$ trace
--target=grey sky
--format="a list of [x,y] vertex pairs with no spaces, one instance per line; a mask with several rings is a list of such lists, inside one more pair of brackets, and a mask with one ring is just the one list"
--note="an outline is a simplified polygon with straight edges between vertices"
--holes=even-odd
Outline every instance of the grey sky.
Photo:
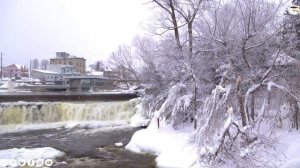
[[142,23],[147,20],[147,7],[142,4],[143,0],[0,0],[0,51],[4,51],[3,64],[6,65],[14,63],[28,65],[30,59],[37,58],[40,60],[46,58],[54,57],[56,51],[65,51],[77,56],[87,58],[87,65],[101,59],[107,58],[112,51],[119,45],[125,43],[130,43],[133,37],[137,34],[142,34]]

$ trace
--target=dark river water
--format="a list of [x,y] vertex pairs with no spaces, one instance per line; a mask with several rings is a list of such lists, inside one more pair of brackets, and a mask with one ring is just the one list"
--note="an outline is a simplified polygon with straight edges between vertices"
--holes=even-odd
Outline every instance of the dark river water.
[[[58,158],[54,163],[53,167],[62,168],[67,167],[74,168],[75,167],[90,168],[155,168],[155,157],[148,154],[136,154],[124,149],[124,147],[130,140],[134,132],[138,130],[138,128],[134,128],[127,126],[114,126],[116,127],[99,128],[95,129],[83,128],[73,128],[71,129],[63,128],[36,130],[20,132],[0,134],[0,150],[15,148],[52,147],[66,153],[62,158]],[[122,147],[117,147],[113,144],[121,142],[125,145]]]

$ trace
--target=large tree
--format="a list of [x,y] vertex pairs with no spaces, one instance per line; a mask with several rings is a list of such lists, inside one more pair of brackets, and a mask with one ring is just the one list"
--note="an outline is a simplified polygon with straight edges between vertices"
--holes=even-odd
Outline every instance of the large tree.
[[[267,1],[247,0],[234,0],[211,7],[203,17],[201,17],[197,26],[197,32],[199,32],[199,46],[205,54],[213,56],[217,65],[216,74],[218,77],[218,85],[207,98],[203,107],[199,110],[197,115],[199,119],[196,137],[201,153],[199,157],[202,162],[218,167],[230,160],[235,167],[257,167],[261,166],[270,167],[274,167],[271,162],[265,163],[262,161],[258,154],[264,152],[260,145],[272,144],[272,130],[274,129],[277,118],[274,109],[278,108],[277,104],[283,105],[281,102],[288,102],[290,97],[294,102],[299,100],[293,90],[289,88],[285,79],[293,79],[285,73],[290,68],[282,59],[286,57],[284,51],[287,47],[277,35],[281,28],[277,17],[280,12],[281,2],[275,3]],[[260,129],[262,121],[264,126],[270,132]],[[239,152],[245,152],[244,149],[249,150],[246,155],[241,156]],[[292,103],[297,112],[299,110],[295,103]]]
[[135,79],[138,84],[140,84],[139,78],[138,75],[136,68],[136,64],[132,49],[130,46],[122,45],[118,47],[118,48],[116,51],[112,53],[109,59],[113,69],[119,73],[119,77],[122,79],[126,80],[130,80]]
[[[204,92],[210,92],[201,87],[205,84],[212,83],[213,79],[208,69],[207,71],[207,75],[203,73],[200,74],[198,70],[205,66],[205,62],[200,62],[201,57],[199,53],[196,49],[196,45],[195,41],[197,36],[195,33],[195,23],[197,19],[205,10],[209,5],[206,0],[151,0],[152,4],[160,15],[157,18],[157,25],[152,27],[159,27],[154,31],[155,34],[160,36],[159,46],[155,49],[156,61],[156,68],[158,79],[165,81],[158,85],[156,90],[160,90],[160,94],[154,95],[156,97],[152,103],[155,108],[161,108],[160,113],[161,111],[160,117],[168,121],[172,122],[174,126],[183,121],[191,121],[195,120],[194,116],[198,107],[197,104]],[[167,105],[169,110],[163,110],[165,107],[162,102],[167,103],[171,93],[168,93],[172,87],[179,87],[177,91],[183,90],[189,95],[186,100],[187,104],[185,110],[179,110],[177,106],[183,106],[180,101],[181,93],[177,100],[179,104],[171,104]]]

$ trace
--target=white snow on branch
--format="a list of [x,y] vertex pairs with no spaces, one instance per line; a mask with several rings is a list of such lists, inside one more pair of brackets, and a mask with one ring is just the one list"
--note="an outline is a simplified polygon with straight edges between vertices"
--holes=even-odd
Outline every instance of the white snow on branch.
[[285,87],[277,84],[272,81],[270,81],[270,83],[269,81],[267,85],[268,91],[271,91],[272,87],[274,87],[279,89],[285,92],[295,99],[296,101],[300,102],[299,98],[289,90]]
[[245,96],[244,107],[244,111],[246,119],[247,124],[249,124],[249,121],[247,109],[248,109],[247,107],[250,94],[252,93],[262,85],[260,84],[254,84],[254,85],[250,87],[247,91]]

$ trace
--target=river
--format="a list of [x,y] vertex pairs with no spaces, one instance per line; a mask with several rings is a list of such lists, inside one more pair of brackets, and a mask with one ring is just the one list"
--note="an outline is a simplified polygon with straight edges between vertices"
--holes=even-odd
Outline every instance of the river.
[[[55,161],[54,167],[87,167],[112,168],[116,167],[135,168],[148,168],[155,167],[155,157],[147,154],[138,154],[125,150],[124,147],[129,141],[134,132],[141,128],[134,128],[129,126],[128,122],[131,116],[136,112],[135,105],[136,101],[120,101],[118,102],[60,102],[48,102],[30,103],[26,102],[4,103],[0,104],[0,150],[15,148],[52,147],[62,151],[66,154]],[[123,143],[123,147],[116,147],[115,143]]]

